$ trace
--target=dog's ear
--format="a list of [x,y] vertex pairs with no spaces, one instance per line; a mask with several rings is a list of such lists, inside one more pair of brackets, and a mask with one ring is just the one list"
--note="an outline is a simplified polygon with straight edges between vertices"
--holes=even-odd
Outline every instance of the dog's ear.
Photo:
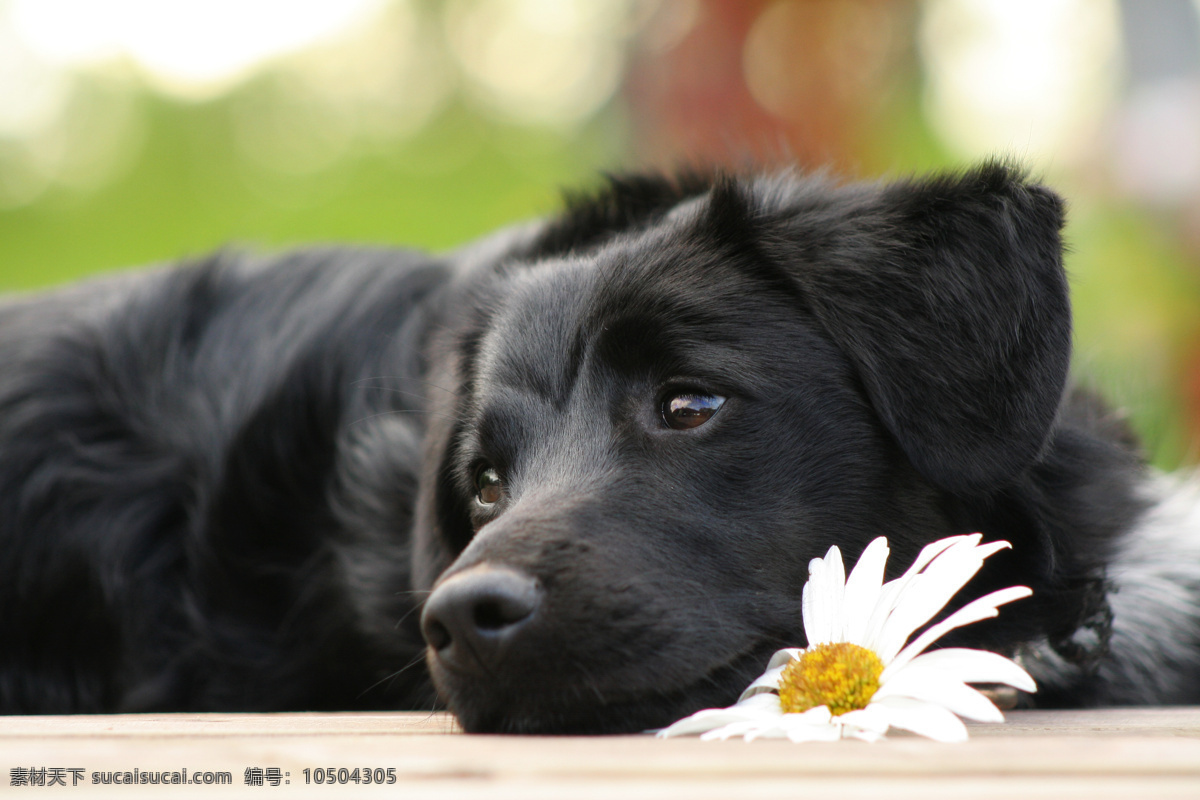
[[787,233],[774,246],[816,317],[857,368],[868,396],[882,420],[916,467],[942,487],[961,493],[987,492],[1031,465],[1043,448],[1064,391],[1070,353],[1071,322],[1067,283],[1062,266],[1063,201],[1046,188],[1029,183],[1019,171],[1001,163],[987,163],[963,174],[877,187],[848,187],[823,209],[812,204],[812,196],[780,221]]

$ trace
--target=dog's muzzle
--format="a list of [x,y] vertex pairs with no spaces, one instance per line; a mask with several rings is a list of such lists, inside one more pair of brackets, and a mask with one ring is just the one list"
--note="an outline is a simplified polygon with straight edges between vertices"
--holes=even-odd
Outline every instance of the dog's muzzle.
[[426,602],[421,619],[421,631],[437,659],[452,672],[469,675],[494,674],[510,650],[517,649],[538,613],[544,592],[536,579],[510,568],[479,564],[449,577],[437,586]]

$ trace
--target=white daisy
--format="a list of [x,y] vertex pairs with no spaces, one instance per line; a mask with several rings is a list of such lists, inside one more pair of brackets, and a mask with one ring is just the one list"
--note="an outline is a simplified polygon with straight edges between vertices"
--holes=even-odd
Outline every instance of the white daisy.
[[1013,661],[991,652],[956,647],[924,652],[934,641],[956,628],[998,615],[999,606],[1033,594],[1027,586],[1010,587],[981,597],[928,628],[909,643],[913,633],[928,623],[977,572],[987,557],[1011,545],[1004,541],[981,544],[982,534],[946,538],[925,547],[909,570],[896,580],[882,583],[889,550],[884,536],[867,546],[847,579],[839,549],[832,546],[824,559],[813,559],[801,602],[808,648],[780,650],[773,655],[766,670],[730,708],[702,710],[658,732],[660,737],[702,734],[703,739],[782,737],[798,742],[857,738],[875,742],[892,726],[948,743],[967,740],[967,729],[959,718],[1002,723],[1003,716],[993,703],[968,683],[999,683],[1034,693],[1035,681]]

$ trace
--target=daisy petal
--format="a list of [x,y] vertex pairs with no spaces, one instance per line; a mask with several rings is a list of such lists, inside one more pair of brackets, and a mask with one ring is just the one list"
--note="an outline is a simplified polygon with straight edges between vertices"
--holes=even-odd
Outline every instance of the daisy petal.
[[752,718],[739,719],[701,734],[701,740],[727,739],[740,736],[749,741],[759,738],[787,738],[795,742],[814,741],[833,741],[839,737],[838,726],[830,724],[830,713],[827,707],[821,706],[802,713],[765,713]]
[[832,714],[827,706],[822,705],[810,709],[804,712],[784,714],[786,724],[796,724],[823,725],[830,724],[832,719]]
[[968,539],[955,544],[930,562],[925,570],[911,579],[886,622],[879,638],[877,651],[885,663],[899,652],[913,632],[933,618],[949,601],[981,568],[985,559],[999,550],[1010,547],[1007,542],[996,542],[981,546]]
[[772,656],[768,664],[768,669],[772,669],[784,666],[791,661],[798,658],[804,652],[804,648],[785,648],[775,652]]
[[738,703],[758,694],[772,692],[778,689],[779,681],[785,667],[781,666],[770,669],[753,681],[743,693],[739,696]]
[[949,672],[964,683],[992,683],[1005,684],[1026,692],[1036,692],[1036,684],[1031,676],[1014,661],[992,652],[963,648],[944,648],[920,654],[913,658],[906,669],[914,669],[918,667],[931,667]]
[[811,741],[835,741],[841,737],[841,731],[836,725],[820,725],[791,726],[786,729],[786,735],[789,740],[795,743],[799,743]]
[[961,546],[966,542],[970,542],[970,546],[976,546],[982,539],[982,534],[976,532],[975,534],[954,536],[942,539],[925,546],[909,569],[899,578],[897,582],[906,580],[919,573],[932,561],[944,552],[954,546]]
[[844,602],[846,579],[843,560],[839,548],[831,545],[825,559],[828,604],[826,610],[829,615],[830,624],[827,634],[829,638],[823,641],[841,641],[843,636]]
[[785,665],[798,658],[804,651],[798,648],[786,648],[775,652],[768,663],[766,672],[755,679],[739,697],[738,702],[743,701],[754,695],[767,692],[773,692],[778,688],[779,680]]
[[778,720],[773,720],[761,723],[757,721],[742,720],[702,733],[700,739],[704,741],[710,741],[718,739],[723,740],[739,736],[749,740],[758,736],[769,738],[777,738],[783,735],[781,730],[778,726]]
[[830,547],[824,559],[813,559],[809,565],[810,578],[802,593],[802,615],[809,646],[835,641],[841,631],[841,609],[845,585],[844,569],[839,548],[835,545]]
[[843,640],[862,646],[871,614],[879,598],[882,588],[884,572],[889,552],[886,537],[878,537],[864,549],[846,581],[843,604],[844,619]]
[[890,697],[905,697],[939,705],[959,716],[983,722],[1004,722],[1003,715],[995,705],[978,691],[965,685],[951,673],[935,669],[920,669],[911,664],[906,668],[899,671],[874,694],[872,702]]
[[884,736],[876,731],[851,725],[845,725],[842,729],[842,738],[850,738],[859,739],[871,743],[877,742]]
[[657,738],[666,738],[676,736],[685,736],[716,731],[729,726],[742,723],[752,723],[760,727],[765,727],[777,724],[783,715],[777,695],[771,694],[759,694],[727,708],[701,710],[657,732]]
[[828,635],[828,621],[824,604],[824,561],[820,559],[812,559],[809,565],[809,578],[802,590],[802,619],[808,646],[824,641]]
[[862,730],[872,731],[880,735],[885,734],[890,726],[887,714],[880,709],[869,704],[866,708],[844,713],[837,718],[838,722]]
[[786,714],[781,717],[780,728],[787,738],[797,742],[804,741],[835,741],[840,734],[838,727],[831,723],[828,706],[820,705],[799,714]]
[[713,717],[692,715],[676,722],[666,728],[656,732],[656,738],[667,738],[709,733],[721,729],[727,725],[745,720],[728,718],[724,719]]
[[782,714],[782,727],[788,739],[794,742],[817,741],[834,741],[841,737],[839,726],[831,722],[832,716],[827,706],[818,706],[801,713]]
[[942,706],[904,697],[890,697],[871,703],[870,707],[877,707],[886,715],[890,725],[942,742],[962,742],[968,739],[966,727],[958,717]]
[[863,632],[861,645],[874,651],[878,651],[881,635],[888,619],[907,582],[901,583],[901,578],[884,584],[881,589]]
[[940,637],[956,628],[998,615],[998,606],[1030,596],[1033,591],[1027,587],[1017,586],[993,592],[968,604],[941,622],[931,626],[895,656],[888,664],[880,678],[881,682],[888,680],[889,672],[895,672],[914,658]]
[[878,652],[879,639],[889,616],[904,593],[907,586],[928,563],[953,546],[967,541],[972,547],[982,539],[982,534],[974,534],[949,537],[932,543],[924,547],[908,570],[900,577],[884,584],[867,626],[863,646]]

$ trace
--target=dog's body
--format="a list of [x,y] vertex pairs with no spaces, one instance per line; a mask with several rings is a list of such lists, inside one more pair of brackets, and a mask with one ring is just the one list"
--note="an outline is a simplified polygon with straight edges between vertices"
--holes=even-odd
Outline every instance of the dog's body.
[[0,712],[431,708],[437,690],[469,730],[610,732],[658,727],[700,707],[730,703],[779,647],[804,645],[798,602],[809,560],[836,543],[853,559],[874,536],[887,534],[899,569],[928,541],[973,530],[1014,544],[986,567],[962,598],[1020,583],[1036,594],[952,640],[1018,655],[1039,680],[1039,704],[1200,702],[1200,503],[1146,470],[1131,434],[1088,393],[1065,389],[1071,334],[1057,198],[1006,167],[988,164],[968,174],[885,186],[839,186],[786,174],[758,179],[620,180],[553,220],[512,229],[445,257],[389,251],[319,250],[259,261],[233,256],[8,301],[0,320]]

